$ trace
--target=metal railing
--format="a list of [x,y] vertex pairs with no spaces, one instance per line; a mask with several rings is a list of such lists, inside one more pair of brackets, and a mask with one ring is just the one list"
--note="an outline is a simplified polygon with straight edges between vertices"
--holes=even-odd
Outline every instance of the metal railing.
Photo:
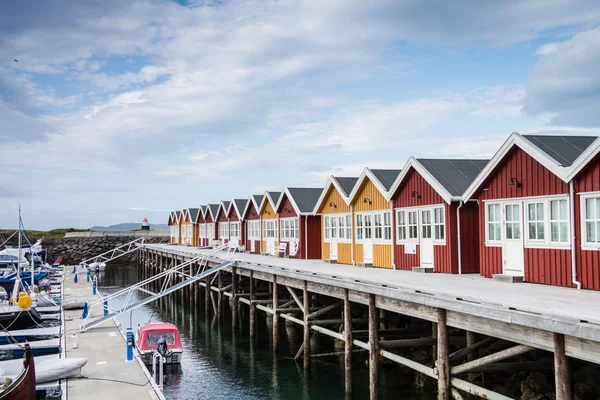
[[102,262],[106,263],[121,257],[134,251],[137,250],[138,246],[144,243],[145,238],[141,237],[124,244],[113,249],[96,256],[82,260],[82,264],[87,265]]

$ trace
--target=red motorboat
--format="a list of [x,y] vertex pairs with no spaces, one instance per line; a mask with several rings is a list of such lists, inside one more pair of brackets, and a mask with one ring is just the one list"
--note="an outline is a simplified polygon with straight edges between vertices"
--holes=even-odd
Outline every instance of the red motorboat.
[[153,354],[157,348],[158,342],[161,338],[165,339],[167,346],[168,353],[166,357],[166,364],[177,364],[181,362],[181,356],[183,352],[179,333],[177,328],[174,324],[166,323],[151,323],[139,327],[135,340],[136,346],[145,364],[152,365]]
[[28,344],[25,344],[25,352],[22,372],[13,380],[7,380],[0,388],[0,400],[32,400],[36,399],[36,386],[35,365],[33,356],[30,348]]

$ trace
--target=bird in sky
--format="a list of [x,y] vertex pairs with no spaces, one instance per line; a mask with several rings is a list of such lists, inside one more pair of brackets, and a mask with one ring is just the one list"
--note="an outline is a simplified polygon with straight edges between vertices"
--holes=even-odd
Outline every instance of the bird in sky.
[[17,59],[13,59],[13,61],[18,63],[18,60]]

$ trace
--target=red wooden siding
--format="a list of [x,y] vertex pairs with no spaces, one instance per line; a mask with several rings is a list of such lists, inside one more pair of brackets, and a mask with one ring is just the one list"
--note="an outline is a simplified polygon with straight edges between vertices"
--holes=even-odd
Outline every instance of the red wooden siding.
[[217,217],[217,221],[220,222],[228,222],[228,218],[223,208],[219,208],[219,211]]
[[274,211],[279,215],[279,218],[286,218],[297,217],[297,214],[289,199],[288,198],[286,193],[282,193],[283,198],[278,209]]
[[[393,208],[415,207],[437,205],[443,205],[445,214],[446,243],[442,245],[434,244],[434,267],[436,272],[447,273],[458,273],[458,243],[457,218],[456,213],[458,203],[448,205],[440,195],[418,172],[411,168],[403,183],[397,191],[393,200]],[[395,245],[395,263],[397,269],[409,270],[420,265],[420,247],[417,243],[417,254],[405,254],[404,245]],[[463,207],[461,209],[461,215],[467,213],[466,218],[461,217],[461,232],[477,232],[477,221],[476,206]],[[470,257],[463,258],[463,273],[479,272],[478,261],[477,257],[473,257],[471,252]],[[472,244],[478,245],[476,233],[474,237],[468,234],[466,239]],[[418,194],[412,197],[413,191]],[[394,214],[394,229],[396,223]],[[474,208],[475,212],[470,208]]]
[[[479,189],[477,196],[481,201],[485,200],[504,199],[562,194],[568,194],[568,185],[525,152],[516,146],[512,151],[510,151]],[[524,249],[525,265],[524,280],[530,282],[557,285],[569,285],[571,264],[569,250],[545,249],[529,249]],[[502,247],[493,247],[485,246],[485,206],[483,202],[479,208],[479,224],[480,256],[481,275],[488,277],[502,273]],[[516,178],[522,187],[510,186],[508,183],[511,178]],[[524,224],[523,229],[523,236],[527,231]]]
[[576,259],[577,269],[577,280],[582,283],[582,288],[600,290],[600,251],[594,250],[581,250],[582,241],[581,234],[581,210],[580,193],[589,192],[600,191],[600,155],[593,160],[590,162],[589,166],[582,171],[576,179],[574,184],[576,193],[575,210]]
[[479,207],[476,201],[464,203],[460,210],[461,250],[461,262],[462,273],[480,273],[480,261],[479,257],[480,251],[480,246],[479,229]]
[[[300,230],[299,251],[296,258],[321,259],[321,216],[301,216],[300,219]],[[308,246],[308,253],[305,255],[305,246]],[[307,241],[305,241],[305,231],[307,228],[306,237]]]

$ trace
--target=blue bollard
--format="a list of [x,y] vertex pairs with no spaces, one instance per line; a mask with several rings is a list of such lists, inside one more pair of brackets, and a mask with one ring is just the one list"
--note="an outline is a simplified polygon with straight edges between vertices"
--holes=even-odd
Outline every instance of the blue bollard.
[[104,300],[104,316],[107,316],[108,314],[108,301],[106,300]]
[[75,274],[76,272],[76,267],[74,264],[72,273]]
[[82,314],[81,319],[83,319],[87,318],[88,314],[88,303],[86,302],[85,301]]
[[127,329],[126,338],[126,357],[127,355],[126,361],[133,361],[133,353],[134,335],[130,328]]
[[93,295],[96,296],[97,294],[97,281],[95,276],[92,283]]
[[79,274],[75,273],[74,278],[74,283],[78,283],[78,275]]
[[90,275],[89,274],[90,273],[86,274],[86,280],[89,284],[90,280]]

